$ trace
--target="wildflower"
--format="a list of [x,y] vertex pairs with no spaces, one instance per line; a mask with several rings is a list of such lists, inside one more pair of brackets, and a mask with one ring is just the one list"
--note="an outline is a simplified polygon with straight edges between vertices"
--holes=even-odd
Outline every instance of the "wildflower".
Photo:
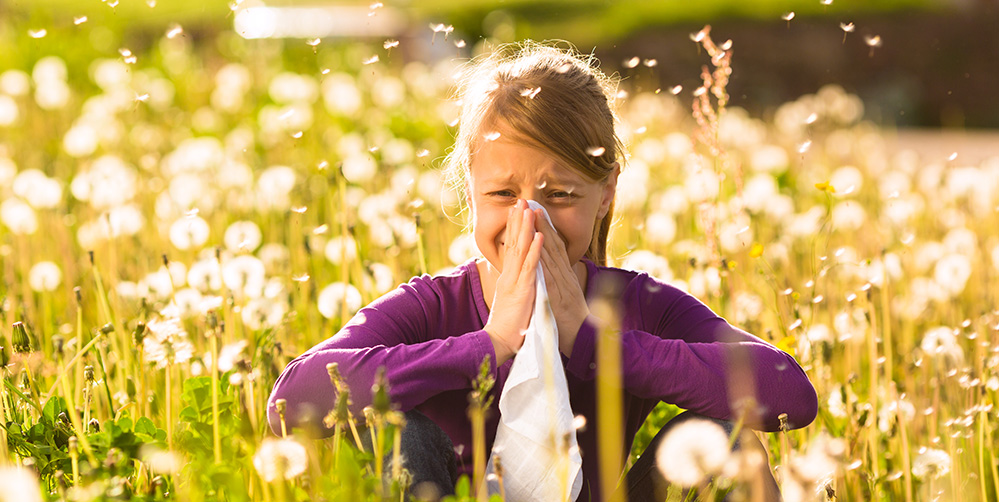
[[293,479],[305,472],[308,460],[306,448],[292,439],[281,439],[267,438],[261,444],[253,459],[254,466],[262,479],[267,482],[273,482],[279,480],[288,480]]
[[187,334],[177,317],[149,321],[146,326],[149,334],[143,338],[143,349],[146,362],[155,363],[157,368],[163,368],[170,364],[186,363],[193,355],[194,347],[187,338]]
[[184,216],[175,221],[171,226],[169,230],[169,237],[172,244],[177,248],[181,250],[186,250],[199,247],[205,244],[210,234],[210,229],[208,223],[197,215],[192,217]]
[[218,291],[222,285],[222,280],[221,269],[217,261],[213,258],[206,258],[193,263],[188,270],[186,279],[188,284],[192,287],[203,293],[211,291]]
[[58,265],[50,261],[43,261],[35,264],[30,270],[28,276],[28,281],[32,290],[38,292],[49,292],[53,291],[61,284],[62,278],[62,272]]
[[62,185],[58,180],[50,178],[38,169],[26,169],[15,176],[11,187],[13,192],[35,209],[47,209],[56,207],[62,201],[63,191]]
[[621,264],[622,268],[635,271],[646,272],[651,276],[659,279],[663,281],[669,281],[673,279],[673,274],[667,259],[653,252],[645,250],[636,250],[625,257]]
[[333,264],[339,264],[345,262],[351,262],[357,260],[357,245],[353,237],[348,236],[337,236],[330,239],[325,246],[325,257]]
[[144,445],[140,451],[141,460],[146,463],[151,471],[160,474],[178,474],[184,462],[180,456],[175,453],[161,449],[152,445]]
[[23,71],[15,69],[11,69],[0,74],[0,93],[13,97],[18,97],[25,96],[30,91],[31,81],[29,75]]
[[229,225],[224,234],[223,241],[228,250],[237,253],[243,250],[252,251],[261,245],[262,238],[262,234],[258,225],[251,221],[238,221]]
[[675,219],[672,215],[661,212],[651,212],[645,221],[644,235],[650,244],[666,245],[672,242],[676,235],[677,229]]
[[245,297],[256,298],[262,294],[265,281],[265,269],[262,261],[254,256],[250,255],[241,255],[225,262],[222,268],[222,279],[226,287],[238,297]]
[[690,487],[698,484],[707,478],[720,473],[730,458],[729,437],[721,426],[711,421],[699,419],[691,419],[677,425],[667,433],[656,454],[657,464],[664,478],[671,483],[684,487]]
[[960,367],[964,362],[964,352],[958,340],[954,329],[946,327],[941,326],[932,328],[925,333],[920,345],[920,347],[924,353],[932,357],[938,357],[954,366]]
[[968,257],[961,254],[949,254],[939,260],[934,268],[934,282],[952,297],[959,295],[965,288],[972,271],[972,266]]
[[348,315],[340,311],[345,304],[349,313],[352,313],[361,308],[362,299],[359,291],[352,285],[341,282],[335,282],[324,288],[320,293],[317,300],[317,305],[321,314],[328,319],[339,318],[343,319]]
[[17,120],[19,116],[19,110],[17,104],[14,99],[6,95],[0,94],[0,126],[6,127],[14,124]]
[[286,303],[273,298],[253,298],[241,309],[241,317],[245,325],[253,330],[257,330],[275,327],[280,324],[288,310]]
[[922,448],[920,452],[914,460],[912,466],[912,474],[920,478],[936,478],[945,475],[950,471],[951,463],[951,459],[948,453],[939,449],[929,448]]
[[43,493],[36,475],[32,470],[24,467],[10,466],[0,467],[0,486],[3,486],[3,490],[0,490],[0,502],[42,502],[43,498],[41,494]]

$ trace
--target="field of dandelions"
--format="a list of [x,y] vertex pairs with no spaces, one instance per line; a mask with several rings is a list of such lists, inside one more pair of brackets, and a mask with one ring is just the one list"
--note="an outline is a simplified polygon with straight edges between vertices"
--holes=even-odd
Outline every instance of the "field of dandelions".
[[[332,334],[359,308],[417,274],[442,272],[476,254],[455,197],[437,170],[452,138],[457,108],[446,99],[455,62],[406,62],[396,42],[245,41],[230,34],[196,42],[176,27],[143,48],[84,58],[45,48],[58,33],[27,32],[16,42],[25,49],[0,65],[0,423],[0,500],[399,500],[406,472],[381,473],[380,456],[357,447],[351,430],[364,418],[334,413],[338,437],[313,441],[291,431],[282,439],[265,422],[266,397],[287,361]],[[887,149],[882,129],[863,120],[864,104],[834,85],[774,109],[765,120],[726,104],[731,52],[702,33],[689,45],[705,59],[704,87],[637,90],[656,61],[604,62],[626,77],[617,96],[621,127],[630,155],[621,175],[611,242],[610,264],[647,272],[689,291],[734,323],[793,353],[819,392],[820,416],[804,429],[762,435],[786,500],[995,500],[999,490],[995,449],[999,358],[999,156],[975,164]],[[659,460],[677,486],[697,486],[705,499],[740,481],[739,471],[696,438],[675,437]],[[635,442],[639,450],[677,408],[661,404]],[[392,443],[394,412],[389,407],[371,411],[387,447]],[[474,483],[463,481],[457,499],[475,499]],[[459,45],[435,27],[436,44]]]

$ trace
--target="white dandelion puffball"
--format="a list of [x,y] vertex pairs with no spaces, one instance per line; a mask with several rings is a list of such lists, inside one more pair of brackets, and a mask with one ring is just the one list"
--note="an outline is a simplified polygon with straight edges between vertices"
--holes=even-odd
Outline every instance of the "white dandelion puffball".
[[721,426],[708,420],[698,419],[691,419],[675,426],[667,433],[656,454],[657,465],[665,479],[671,483],[684,487],[690,487],[696,485],[705,479],[721,472],[730,456],[729,436]]
[[717,174],[710,170],[703,168],[689,174],[684,181],[684,185],[687,195],[692,202],[705,202],[718,196],[720,180]]
[[244,324],[253,331],[276,327],[280,324],[288,310],[286,303],[277,299],[267,298],[256,298],[251,300],[241,309],[241,318]]
[[666,258],[651,251],[645,250],[636,250],[625,257],[621,264],[621,268],[638,272],[646,272],[651,276],[666,282],[673,280],[673,274]]
[[33,470],[24,467],[8,466],[0,467],[0,485],[3,489],[0,493],[0,502],[43,502],[42,491],[37,477]]
[[920,478],[936,478],[945,475],[950,471],[951,465],[951,459],[948,453],[938,449],[930,448],[918,454],[913,462],[912,467],[912,474]]
[[223,239],[226,249],[235,253],[242,251],[254,251],[262,243],[262,234],[258,225],[251,221],[238,221],[229,225],[225,232]]
[[281,439],[267,438],[261,444],[253,459],[254,466],[263,480],[267,482],[293,479],[305,472],[308,460],[307,452],[304,446],[291,439]]
[[939,260],[934,267],[934,282],[953,297],[957,296],[964,290],[972,272],[972,266],[968,257],[961,254],[948,254]]
[[44,209],[56,207],[62,199],[63,191],[62,185],[57,179],[51,178],[38,169],[27,169],[19,173],[14,179],[12,185],[13,192],[36,209]]
[[87,156],[95,152],[99,144],[100,138],[96,127],[87,121],[79,120],[66,133],[63,138],[63,149],[72,157],[78,158]]
[[31,289],[36,292],[50,292],[55,290],[62,282],[62,273],[60,267],[56,264],[50,261],[44,261],[36,263],[30,270],[28,278]]
[[214,258],[207,258],[198,261],[192,264],[189,269],[186,277],[188,285],[203,293],[211,291],[218,291],[222,285],[221,267]]
[[186,250],[200,247],[206,243],[210,234],[210,229],[208,223],[203,219],[198,216],[184,216],[174,222],[171,226],[169,232],[169,237],[172,244],[179,250]]
[[37,217],[33,208],[17,198],[9,198],[0,203],[0,221],[13,233],[19,235],[29,235],[34,234],[38,227]]
[[448,256],[453,265],[458,265],[470,259],[481,255],[475,243],[474,234],[466,232],[459,235],[453,240],[448,249]]
[[275,76],[271,81],[269,88],[269,95],[276,103],[285,104],[297,102],[310,103],[314,102],[317,98],[319,93],[319,86],[315,79],[309,76],[290,72],[282,72]]
[[104,155],[96,160],[89,168],[77,174],[70,184],[70,191],[76,199],[83,201],[89,201],[92,207],[100,209],[120,206],[130,201],[134,196],[138,182],[138,176],[134,168],[115,155]]
[[665,245],[670,243],[674,240],[677,230],[676,224],[673,215],[660,212],[653,212],[646,218],[644,232],[644,236],[649,243],[661,245]]
[[146,463],[151,471],[161,474],[175,474],[179,473],[181,468],[184,464],[184,460],[177,454],[157,447],[152,445],[143,445],[140,450],[140,457],[144,463]]
[[27,95],[30,90],[31,80],[28,74],[22,70],[11,69],[0,74],[0,92],[13,97],[21,97]]
[[353,237],[349,236],[335,236],[326,243],[325,250],[325,257],[333,264],[339,264],[345,261],[351,262],[357,259],[357,244]]
[[369,154],[364,152],[355,154],[344,159],[341,167],[344,178],[350,183],[359,184],[365,183],[373,179],[379,169],[376,160]]
[[752,170],[757,172],[776,173],[786,170],[789,164],[789,157],[787,152],[784,148],[774,145],[765,145],[755,149],[750,155],[749,164]]
[[324,103],[326,108],[331,114],[336,115],[349,116],[354,114],[360,110],[363,104],[363,97],[360,91],[357,87],[352,76],[346,73],[338,72],[327,76],[322,83],[322,92]]
[[362,300],[360,293],[357,288],[352,285],[341,282],[335,282],[324,288],[320,293],[317,300],[318,309],[323,316],[328,319],[333,319],[338,317],[345,318],[341,311],[345,302],[349,315],[360,309]]
[[11,97],[1,94],[0,95],[0,127],[5,127],[13,125],[19,119],[19,110],[16,102]]
[[244,297],[256,298],[262,295],[266,279],[266,272],[263,262],[257,257],[250,255],[241,255],[226,261],[222,268],[222,277],[224,285],[239,297]]
[[830,177],[829,183],[836,189],[834,196],[846,196],[858,193],[863,185],[864,177],[862,172],[854,166],[847,165],[841,167],[834,171]]
[[956,335],[953,329],[943,326],[940,326],[929,329],[925,334],[920,344],[920,347],[924,353],[931,357],[939,357],[945,360],[953,362],[957,366],[963,365],[964,359],[964,352]]

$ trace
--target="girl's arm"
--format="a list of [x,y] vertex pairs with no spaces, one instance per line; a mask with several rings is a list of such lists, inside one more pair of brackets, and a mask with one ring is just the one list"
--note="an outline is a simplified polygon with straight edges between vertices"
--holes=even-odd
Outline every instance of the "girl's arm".
[[[817,412],[817,399],[815,391],[807,376],[793,357],[762,340],[732,326],[695,298],[640,273],[627,287],[621,301],[626,327],[620,333],[623,354],[622,367],[625,389],[636,397],[661,400],[704,415],[722,419],[737,419],[739,414],[733,407],[753,404],[746,423],[754,428],[770,431],[779,430],[779,415],[786,412],[791,428],[803,427],[813,420]],[[591,379],[595,376],[594,353],[599,322],[590,317],[579,331],[567,369],[580,378]]]
[[378,369],[385,367],[392,402],[406,411],[445,391],[470,388],[482,361],[487,355],[494,361],[492,343],[487,332],[480,330],[448,337],[440,333],[448,321],[441,321],[441,292],[430,279],[423,276],[403,285],[362,309],[336,335],[317,345],[289,363],[275,383],[268,404],[268,418],[273,431],[280,433],[282,427],[274,404],[279,398],[287,401],[286,424],[289,431],[296,426],[304,427],[314,434],[327,435],[332,431],[323,425],[323,419],[335,405],[336,394],[327,371],[327,363],[338,363],[340,372],[350,389],[351,409],[356,417],[363,417],[361,410],[372,402],[371,387]]

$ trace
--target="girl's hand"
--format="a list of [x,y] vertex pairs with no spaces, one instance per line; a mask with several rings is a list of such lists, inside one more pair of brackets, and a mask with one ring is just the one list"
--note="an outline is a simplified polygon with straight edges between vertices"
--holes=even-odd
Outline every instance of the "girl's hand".
[[489,318],[484,328],[489,335],[493,344],[498,366],[502,364],[516,353],[524,342],[524,333],[527,329],[533,312],[536,294],[536,274],[544,239],[541,233],[535,231],[535,214],[528,209],[525,201],[519,199],[514,207],[510,209],[504,239],[504,254],[502,270],[497,280]]
[[564,243],[538,208],[535,212],[535,226],[545,238],[541,253],[541,261],[550,303],[558,331],[560,352],[567,356],[571,355],[578,332],[590,312],[581,285],[567,254]]

